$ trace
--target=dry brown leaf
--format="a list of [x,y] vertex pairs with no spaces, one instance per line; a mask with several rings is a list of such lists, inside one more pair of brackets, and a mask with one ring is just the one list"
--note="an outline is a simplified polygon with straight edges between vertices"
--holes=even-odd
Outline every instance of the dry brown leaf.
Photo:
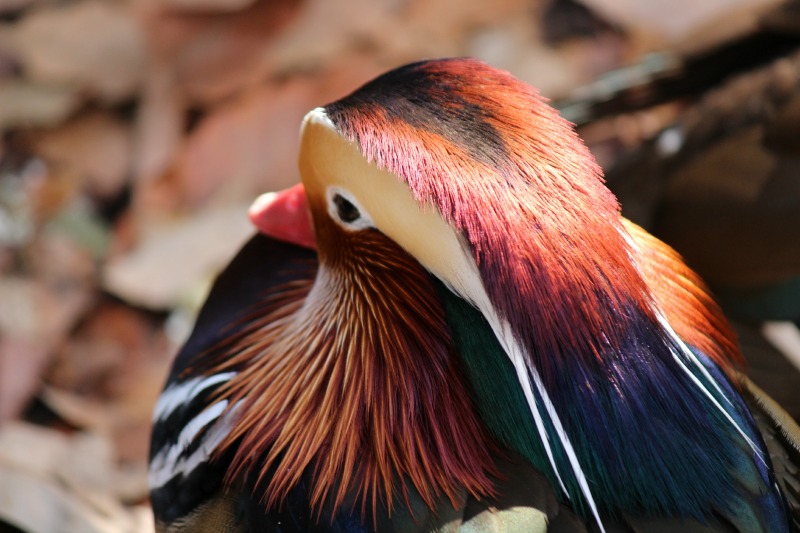
[[120,192],[130,172],[131,150],[131,134],[129,128],[121,121],[109,113],[98,111],[84,114],[56,129],[44,132],[35,141],[35,151],[50,161],[70,168],[86,179],[89,191],[100,197],[112,197]]
[[590,7],[610,20],[620,24],[628,30],[635,32],[654,33],[672,43],[676,43],[701,27],[708,24],[725,13],[737,9],[753,8],[775,3],[775,0],[708,0],[704,2],[695,2],[691,0],[682,0],[670,2],[641,2],[634,0],[582,0]]
[[117,302],[107,302],[96,307],[61,347],[46,375],[46,380],[51,386],[44,389],[41,398],[61,417],[75,426],[108,436],[114,441],[117,455],[120,459],[143,465],[146,463],[153,406],[166,378],[174,347],[167,339],[163,329],[163,321]]
[[193,217],[150,232],[130,253],[109,260],[103,274],[103,284],[108,291],[133,304],[152,309],[168,309],[176,306],[201,285],[206,286],[210,277],[227,262],[253,231],[246,215],[246,207],[224,208],[199,212]]
[[90,398],[52,387],[44,387],[40,394],[41,399],[56,413],[67,422],[77,427],[108,439],[113,445],[115,456],[126,468],[115,473],[111,491],[125,501],[140,501],[148,495],[146,475],[152,410],[168,369],[166,364],[159,368],[164,372],[155,373],[159,378],[158,382],[153,381],[141,390],[148,391],[147,398],[139,398],[145,393],[131,394],[125,398],[109,400]]
[[561,94],[572,88],[580,81],[582,72],[578,65],[567,61],[567,51],[566,47],[552,48],[542,43],[540,37],[526,18],[519,17],[475,33],[468,39],[465,51],[467,55],[478,57],[499,68],[507,69],[521,79],[532,83],[545,95],[549,97]]
[[111,435],[115,413],[106,400],[91,398],[67,390],[45,385],[40,392],[40,399],[62,419],[74,427],[104,435]]
[[0,132],[16,127],[53,126],[65,120],[78,106],[81,100],[77,89],[66,85],[48,85],[20,80],[0,81]]
[[58,85],[69,84],[84,88],[108,101],[118,101],[132,95],[139,87],[144,74],[145,58],[144,39],[135,19],[124,3],[108,2],[100,0],[86,0],[57,7],[46,7],[36,10],[24,18],[16,25],[13,37],[19,60],[22,64],[26,74],[35,80],[48,85]]
[[298,129],[302,118],[308,110],[322,103],[315,100],[315,88],[302,80],[295,80],[276,88],[266,88],[255,90],[219,108],[202,122],[188,139],[175,164],[172,179],[176,181],[188,206],[195,208],[211,201],[215,203],[246,202],[260,192],[282,188],[297,182],[296,155],[298,148]]
[[27,8],[37,2],[37,0],[0,0],[0,13],[8,12],[12,12]]
[[62,290],[50,289],[33,280],[16,277],[0,278],[0,300],[3,304],[0,308],[0,422],[16,416],[38,389],[41,375],[52,354],[52,350],[86,308],[91,300],[91,292],[73,287]]
[[26,339],[15,338],[0,338],[0,424],[19,415],[36,392],[40,385],[40,377],[49,361],[50,357],[49,350]]
[[133,174],[137,185],[143,182],[150,182],[165,171],[179,146],[183,135],[185,103],[174,81],[170,65],[156,64],[149,69],[135,119],[135,141],[133,159]]
[[162,5],[166,8],[180,10],[186,12],[235,12],[250,6],[257,0],[161,0]]
[[42,231],[31,244],[26,255],[28,259],[28,270],[31,275],[46,286],[51,287],[61,286],[76,289],[83,288],[87,290],[94,285],[98,269],[95,253],[87,247],[78,242],[75,237],[63,231]]
[[155,65],[170,65],[176,84],[192,103],[209,104],[231,95],[244,87],[254,85],[270,76],[271,61],[266,56],[267,47],[295,15],[302,0],[259,0],[243,10],[228,14],[202,15],[197,14],[187,15],[180,12],[155,9],[143,9],[142,17],[145,22]]
[[498,1],[486,0],[468,3],[457,0],[440,0],[434,1],[416,0],[410,2],[403,24],[405,31],[411,38],[416,40],[424,57],[464,54],[463,44],[472,32],[479,28],[487,28],[510,23],[517,23],[528,28],[528,31],[535,28],[535,11],[540,3],[527,0],[502,0]]
[[123,506],[115,496],[114,486],[116,467],[108,440],[89,434],[66,435],[53,430],[22,423],[10,422],[0,427],[0,488],[0,518],[17,526],[27,533],[145,533],[153,530],[152,522],[141,508],[130,509]]
[[[399,33],[403,33],[403,25],[399,23],[399,16],[403,11],[399,10],[396,2],[388,0],[375,1],[369,0],[355,0],[344,3],[337,3],[324,0],[306,0],[305,4],[295,20],[290,25],[276,40],[270,49],[271,58],[277,71],[310,70],[348,56],[352,46],[359,42],[373,47],[377,51],[383,48],[380,44],[393,41]],[[417,36],[417,43],[422,44],[423,39]]]
[[106,399],[117,394],[113,382],[133,370],[143,361],[154,357],[153,352],[160,349],[155,340],[160,323],[123,304],[112,302],[103,302],[92,310],[74,331],[67,342],[62,345],[48,374],[48,384],[98,399]]

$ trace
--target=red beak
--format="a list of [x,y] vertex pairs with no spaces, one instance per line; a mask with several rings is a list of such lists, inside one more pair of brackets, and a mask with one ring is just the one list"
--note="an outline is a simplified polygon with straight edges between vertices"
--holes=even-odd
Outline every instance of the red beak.
[[258,197],[249,209],[249,219],[261,233],[274,238],[308,248],[316,249],[316,242],[314,236],[310,213],[308,209],[305,191],[302,183],[281,191],[266,193]]

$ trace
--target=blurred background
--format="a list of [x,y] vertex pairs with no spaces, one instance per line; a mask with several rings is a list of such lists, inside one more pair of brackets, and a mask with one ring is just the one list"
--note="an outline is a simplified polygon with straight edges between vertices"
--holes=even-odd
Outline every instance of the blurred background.
[[299,122],[307,110],[339,98],[385,70],[422,58],[467,55],[479,57],[538,87],[574,123],[602,165],[626,215],[675,246],[707,280],[734,320],[754,378],[796,417],[800,414],[800,331],[800,49],[800,2],[768,0],[481,0],[0,0],[0,532],[148,532],[153,530],[147,502],[146,466],[151,410],[171,363],[215,274],[252,233],[245,210],[257,194],[295,183]]

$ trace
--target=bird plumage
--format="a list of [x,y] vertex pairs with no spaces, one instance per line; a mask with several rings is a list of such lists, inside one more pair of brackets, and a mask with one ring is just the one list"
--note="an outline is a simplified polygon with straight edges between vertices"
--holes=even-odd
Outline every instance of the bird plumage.
[[[321,265],[312,287],[276,301],[227,352],[216,373],[241,365],[245,367],[230,383],[229,399],[232,405],[242,401],[238,423],[222,445],[237,446],[231,477],[253,469],[265,474],[274,464],[276,468],[265,493],[268,504],[276,504],[308,468],[313,468],[316,483],[311,500],[315,507],[330,497],[338,508],[348,492],[355,491],[375,508],[377,493],[385,495],[390,506],[396,497],[401,501],[408,495],[394,493],[393,486],[396,476],[408,476],[426,503],[433,505],[435,495],[443,491],[455,504],[457,491],[464,488],[476,493],[489,494],[491,465],[486,437],[458,371],[442,309],[435,300],[432,282],[423,270],[395,244],[377,232],[360,235],[333,232],[328,238],[342,240],[332,247],[327,266]],[[441,405],[456,407],[443,413]]]
[[[747,25],[729,25],[720,20],[710,22],[731,32],[701,32],[675,48],[647,58],[623,71],[613,72],[555,105],[578,124],[604,158],[609,187],[622,199],[624,213],[676,248],[713,288],[717,299],[732,319],[747,322],[800,321],[800,268],[798,188],[800,145],[800,1],[783,0],[752,7]],[[654,121],[637,134],[623,124],[642,124]],[[783,396],[795,416],[799,413],[795,402]]]
[[[277,283],[267,280],[264,298],[248,297],[238,330],[220,335],[209,351],[172,376],[179,382],[195,375],[196,383],[168,385],[157,418],[164,421],[180,408],[174,400],[200,384],[205,409],[184,422],[183,439],[205,435],[203,465],[225,469],[214,491],[239,490],[267,517],[272,510],[302,508],[306,520],[334,527],[339,519],[360,527],[377,527],[381,519],[410,513],[412,524],[425,524],[423,508],[445,518],[476,504],[484,513],[493,502],[501,509],[510,489],[550,495],[536,508],[545,527],[585,520],[588,528],[612,531],[621,523],[634,530],[679,522],[722,531],[790,531],[789,512],[761,434],[741,394],[738,350],[724,318],[697,278],[668,247],[620,217],[617,202],[604,186],[598,167],[573,130],[529,86],[476,60],[459,59],[415,63],[385,74],[345,98],[307,115],[301,137],[300,168],[316,240],[318,267]],[[155,477],[163,487],[192,475],[170,450],[170,438],[154,439]],[[509,483],[509,462],[531,470]],[[791,456],[792,439],[782,441]]]

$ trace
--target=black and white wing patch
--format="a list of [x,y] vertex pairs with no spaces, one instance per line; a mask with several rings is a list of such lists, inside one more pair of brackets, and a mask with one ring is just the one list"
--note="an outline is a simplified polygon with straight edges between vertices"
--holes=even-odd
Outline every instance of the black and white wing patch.
[[[154,418],[154,433],[161,433],[164,437],[161,447],[154,447],[150,461],[149,476],[150,487],[154,490],[164,486],[176,476],[185,477],[200,465],[208,460],[211,453],[227,433],[230,425],[230,414],[220,419],[228,404],[228,400],[219,400],[206,407],[209,396],[222,384],[228,381],[236,373],[227,372],[205,377],[195,377],[185,382],[172,384],[164,392],[157,403]],[[181,428],[176,436],[173,428]]]
[[230,458],[215,451],[235,423],[236,406],[229,406],[227,400],[218,398],[216,391],[236,375],[236,369],[216,373],[208,359],[218,353],[214,348],[231,335],[239,331],[255,307],[277,289],[299,279],[313,278],[316,263],[314,252],[256,234],[245,246],[217,279],[198,317],[192,334],[178,353],[164,390],[158,400],[154,411],[150,453],[149,478],[152,504],[158,531],[216,531],[225,532],[238,530],[237,504],[234,496],[223,487]]
[[215,390],[230,379],[236,373],[226,372],[209,376],[194,377],[185,381],[170,384],[164,391],[157,404],[155,412],[151,454],[148,474],[153,508],[159,520],[169,522],[180,519],[213,498],[220,492],[227,462],[223,460],[212,464],[212,453],[231,429],[235,409],[227,412],[227,400],[218,400],[211,403]]

